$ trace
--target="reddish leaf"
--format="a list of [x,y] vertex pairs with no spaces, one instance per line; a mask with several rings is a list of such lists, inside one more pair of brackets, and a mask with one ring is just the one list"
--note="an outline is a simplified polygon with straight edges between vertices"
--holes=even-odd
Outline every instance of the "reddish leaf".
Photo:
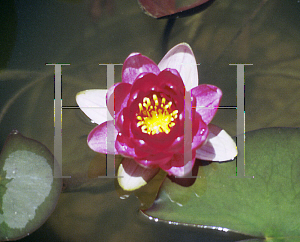
[[179,4],[177,3],[176,5],[176,0],[138,0],[139,4],[140,4],[144,11],[152,17],[157,18],[168,17],[173,16],[171,17],[177,16],[177,15],[197,7],[209,1],[213,2],[213,0],[195,0],[194,3],[189,4],[182,6],[175,6]]

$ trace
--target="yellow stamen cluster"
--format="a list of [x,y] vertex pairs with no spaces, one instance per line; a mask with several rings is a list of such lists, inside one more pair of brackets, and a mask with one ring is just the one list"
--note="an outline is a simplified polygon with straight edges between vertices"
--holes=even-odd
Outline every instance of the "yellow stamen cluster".
[[166,105],[166,99],[162,97],[160,101],[155,93],[151,96],[153,97],[152,103],[149,97],[144,97],[143,103],[139,103],[139,116],[137,113],[137,118],[138,122],[136,126],[141,127],[141,131],[150,135],[158,134],[163,132],[167,134],[171,131],[171,128],[176,125],[174,121],[178,116],[178,110],[171,110],[172,103],[170,100]]

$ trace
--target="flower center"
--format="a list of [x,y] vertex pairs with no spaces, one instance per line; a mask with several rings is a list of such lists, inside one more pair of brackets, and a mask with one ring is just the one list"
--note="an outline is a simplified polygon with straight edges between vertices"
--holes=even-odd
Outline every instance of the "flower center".
[[163,132],[167,134],[170,132],[172,127],[175,126],[175,120],[178,116],[178,110],[173,110],[171,107],[173,102],[169,101],[166,105],[166,99],[164,98],[158,99],[157,95],[153,93],[153,99],[148,98],[144,96],[143,103],[139,103],[139,116],[137,113],[137,127],[141,127],[141,131],[150,135],[158,134]]

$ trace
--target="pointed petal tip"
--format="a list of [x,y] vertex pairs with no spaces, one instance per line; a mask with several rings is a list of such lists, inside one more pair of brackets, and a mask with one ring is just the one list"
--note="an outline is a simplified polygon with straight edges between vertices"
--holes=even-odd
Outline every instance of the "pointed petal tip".
[[137,55],[141,55],[141,53],[137,52],[132,52],[132,54],[131,52],[125,60],[129,58]]
[[189,48],[192,52],[192,50],[191,46],[187,43],[186,42],[182,42],[180,43],[173,47],[173,48],[184,47]]
[[98,124],[105,122],[108,118],[112,118],[111,117],[107,117],[106,96],[107,89],[91,89],[89,90],[85,90],[80,92],[76,94],[76,101],[81,110],[94,122]]
[[85,90],[77,93],[76,96],[76,101],[78,105],[81,109],[84,108],[93,108],[106,107],[106,94],[107,90],[105,89],[91,89],[89,90]]
[[83,90],[85,91],[81,91],[77,93],[75,99],[76,99],[76,103],[77,103],[79,107],[83,106],[83,103],[86,93],[87,90]]
[[133,84],[137,77],[142,73],[153,73],[157,75],[159,73],[159,69],[155,62],[154,62],[149,58],[139,53],[135,52],[133,52],[126,58],[123,64],[122,71],[122,82],[125,83]]

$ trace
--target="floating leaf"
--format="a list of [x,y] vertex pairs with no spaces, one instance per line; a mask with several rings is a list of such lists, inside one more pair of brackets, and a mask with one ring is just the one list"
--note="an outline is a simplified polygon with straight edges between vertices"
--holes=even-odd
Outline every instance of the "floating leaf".
[[45,146],[34,140],[24,137],[17,131],[13,131],[8,137],[0,156],[0,240],[13,240],[24,237],[42,225],[54,209],[61,191],[62,183],[62,178],[53,178],[54,162],[54,158],[50,151]]
[[[245,169],[247,178],[235,178],[236,162],[214,163],[200,161],[199,171],[202,171],[200,176],[187,192],[190,197],[189,201],[182,205],[172,199],[177,197],[176,186],[172,187],[173,191],[163,185],[157,200],[151,208],[146,211],[147,215],[164,220],[200,225],[223,230],[229,230],[258,237],[266,238],[270,241],[300,241],[300,134],[300,128],[267,128],[246,133],[245,154]],[[191,188],[196,193],[200,190],[199,194],[190,195]],[[206,189],[203,189],[203,181],[206,185]]]
[[[145,12],[152,17],[156,18],[169,17],[176,17],[176,16],[188,14],[187,11],[192,10],[197,11],[196,7],[197,8],[209,1],[209,0],[186,1],[166,0],[139,0],[139,3]],[[210,0],[210,2],[213,2],[213,0]]]

